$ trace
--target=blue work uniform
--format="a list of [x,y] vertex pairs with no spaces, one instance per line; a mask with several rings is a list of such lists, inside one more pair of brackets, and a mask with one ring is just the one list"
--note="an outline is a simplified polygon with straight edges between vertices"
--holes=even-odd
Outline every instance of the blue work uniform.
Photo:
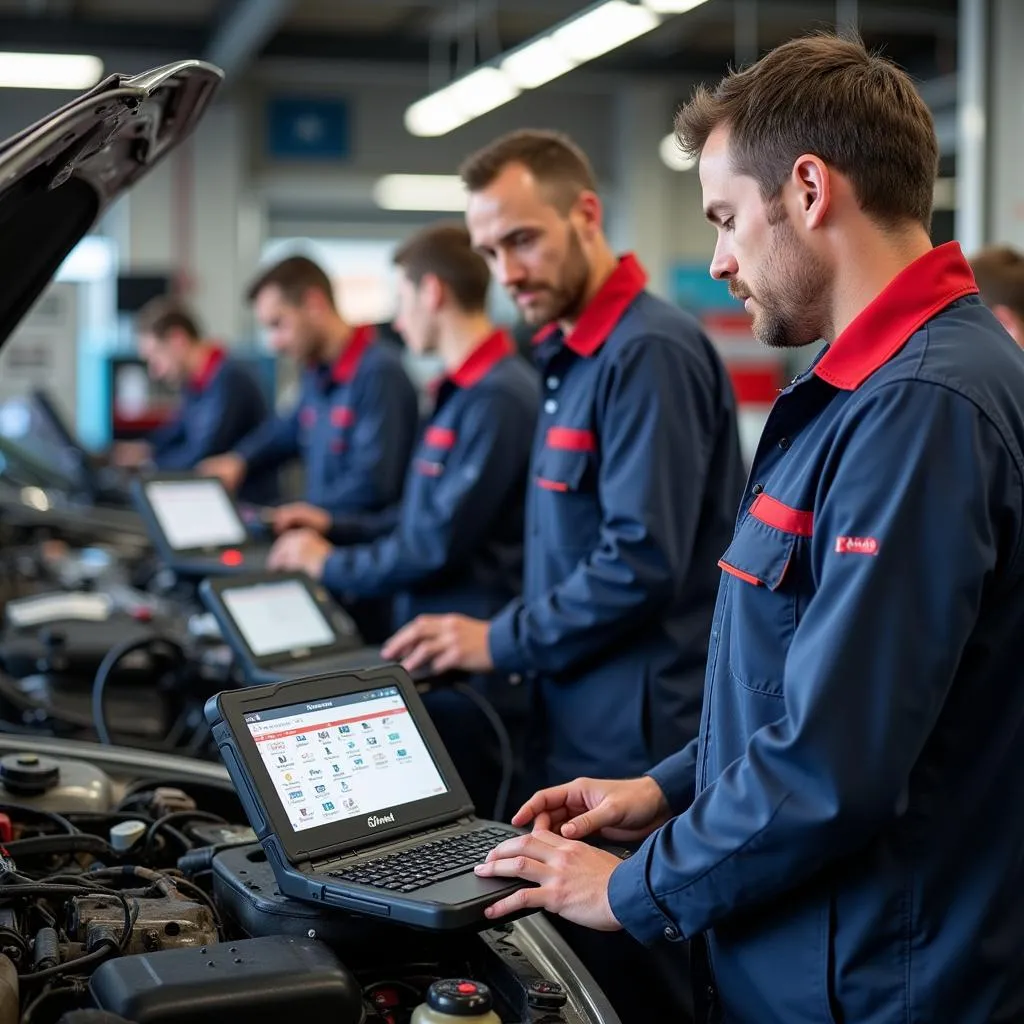
[[537,770],[536,784],[560,782],[581,775],[626,777],[641,773],[697,734],[708,639],[718,578],[717,559],[729,538],[743,481],[734,398],[728,376],[712,345],[691,316],[645,292],[646,273],[633,256],[624,257],[566,337],[558,328],[546,332],[535,349],[545,393],[534,444],[527,500],[523,596],[493,618],[488,641],[496,669],[525,676],[536,700],[538,749],[528,758]]
[[[425,612],[459,612],[478,618],[490,618],[521,590],[524,495],[531,442],[539,404],[539,385],[535,371],[517,355],[510,337],[499,331],[486,338],[438,388],[435,408],[409,467],[401,505],[376,517],[362,517],[359,523],[363,543],[338,547],[325,563],[322,581],[340,599],[394,597],[394,629]],[[354,522],[340,519],[331,539],[352,539]]]
[[610,886],[611,909],[640,941],[705,935],[724,1021],[746,1024],[947,1022],[983,1024],[1024,1020],[1024,494],[1024,355],[979,300],[973,277],[955,242],[932,250],[905,269],[776,401],[759,444],[732,542],[723,555],[699,740],[651,771],[679,815],[614,872]]
[[[222,348],[211,348],[204,365],[183,385],[179,410],[170,422],[153,432],[148,439],[153,451],[153,463],[161,470],[193,470],[203,459],[230,451],[234,445],[265,421],[268,414],[267,402],[256,380],[246,368],[228,357]],[[278,499],[278,482],[274,471],[251,474],[241,493],[244,500],[269,505]]]
[[333,513],[377,511],[399,501],[406,469],[418,427],[418,404],[415,390],[402,365],[400,349],[389,343],[377,340],[373,327],[365,326],[355,328],[349,342],[333,364],[307,368],[301,376],[299,400],[289,414],[273,418],[236,446],[235,452],[246,460],[247,474],[277,467],[301,455],[306,472],[306,501]]

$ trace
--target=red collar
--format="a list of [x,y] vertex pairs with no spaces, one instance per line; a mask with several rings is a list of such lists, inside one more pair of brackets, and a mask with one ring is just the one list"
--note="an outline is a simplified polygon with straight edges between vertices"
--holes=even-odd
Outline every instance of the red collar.
[[226,357],[225,349],[218,347],[211,347],[202,366],[189,377],[189,385],[192,390],[202,392],[211,384]]
[[459,388],[471,388],[481,381],[492,368],[506,358],[515,353],[516,349],[514,342],[506,332],[497,328],[483,340],[469,355],[461,365],[446,377]]
[[375,328],[371,325],[362,325],[354,328],[348,344],[336,360],[331,371],[331,378],[335,383],[348,384],[354,379],[363,355],[376,338]]
[[841,390],[854,390],[895,355],[916,331],[939,312],[957,300],[979,292],[973,274],[957,243],[950,242],[932,249],[901,271],[869,305],[865,307],[824,353],[812,370],[817,376]]
[[[620,258],[617,266],[582,313],[574,328],[565,339],[565,345],[580,356],[588,357],[594,355],[603,345],[628,308],[643,291],[648,279],[647,273],[633,254],[627,254]],[[550,324],[539,331],[533,340],[536,345],[543,342],[557,330],[557,324]]]

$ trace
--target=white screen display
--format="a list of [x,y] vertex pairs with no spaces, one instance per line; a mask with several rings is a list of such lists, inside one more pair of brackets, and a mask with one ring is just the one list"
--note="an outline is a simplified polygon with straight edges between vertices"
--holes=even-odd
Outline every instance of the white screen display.
[[333,629],[310,594],[299,581],[286,580],[281,582],[226,589],[221,592],[222,599],[231,616],[253,654],[257,657],[285,652],[295,652],[333,644],[336,638]]
[[[374,814],[447,792],[447,788],[397,687],[388,688],[246,715],[245,720],[292,828],[297,831],[365,815],[369,832]],[[374,825],[388,823],[385,815]]]
[[198,479],[179,481],[154,481],[146,485],[146,495],[169,545],[176,550],[230,547],[244,544],[247,538],[245,526],[219,481]]

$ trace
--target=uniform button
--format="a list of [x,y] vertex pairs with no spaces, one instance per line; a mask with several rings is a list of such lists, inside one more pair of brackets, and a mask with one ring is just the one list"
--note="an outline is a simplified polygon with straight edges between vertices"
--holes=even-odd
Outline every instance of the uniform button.
[[791,441],[786,437],[784,437],[779,440],[778,445],[781,450],[786,451],[791,447]]
[[545,402],[544,409],[546,413],[551,414],[555,413],[558,407],[558,403],[554,399],[550,399]]
[[755,483],[752,488],[752,492],[754,495],[758,495],[762,493],[764,489],[760,483]]
[[676,941],[679,937],[679,930],[675,927],[670,925],[665,927],[663,934],[666,939],[670,941]]
[[557,389],[560,383],[560,378],[553,376],[549,376],[546,381],[546,385],[548,389],[552,390]]
[[521,675],[517,673],[512,673],[508,678],[509,684],[515,686],[519,685],[524,681]]

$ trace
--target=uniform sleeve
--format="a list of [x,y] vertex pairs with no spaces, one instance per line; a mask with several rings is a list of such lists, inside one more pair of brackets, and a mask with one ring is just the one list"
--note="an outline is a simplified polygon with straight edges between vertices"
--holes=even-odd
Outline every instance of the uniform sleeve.
[[326,537],[336,546],[367,543],[392,532],[400,523],[403,505],[399,502],[377,511],[344,513],[336,515],[333,519]]
[[602,516],[601,541],[558,586],[530,602],[514,601],[491,622],[490,651],[497,669],[509,672],[535,671],[556,676],[603,652],[671,602],[688,571],[693,552],[717,422],[721,414],[710,364],[695,359],[691,351],[663,337],[642,337],[623,352],[610,377],[600,430],[601,464],[597,486]]
[[646,773],[658,784],[664,794],[673,814],[681,814],[691,805],[695,797],[698,739],[694,738],[681,750],[665,759]]
[[147,439],[153,453],[153,461],[157,468],[166,469],[178,468],[171,464],[184,441],[185,431],[183,418],[179,412],[174,419],[151,432]]
[[[371,544],[338,549],[326,563],[322,582],[332,591],[355,597],[382,596],[426,581],[443,570],[452,570],[476,550],[494,528],[494,522],[508,501],[520,495],[529,460],[532,421],[525,407],[507,394],[484,393],[465,412],[459,425],[457,441],[447,457],[443,474],[435,481],[408,490],[401,522],[393,532]],[[424,500],[409,504],[412,494],[421,495]]]
[[415,391],[403,368],[398,363],[384,363],[362,381],[351,442],[351,455],[345,472],[322,495],[322,506],[336,514],[343,514],[351,510],[381,508],[399,502],[417,428],[418,406]]
[[299,455],[299,418],[302,401],[302,396],[290,412],[270,418],[243,438],[234,448],[234,452],[245,460],[248,474],[276,468]]
[[[938,718],[979,611],[988,580],[1016,554],[1021,529],[1022,481],[999,434],[968,400],[946,388],[923,382],[891,384],[866,397],[832,450],[838,454],[817,499],[810,550],[815,589],[796,628],[786,656],[779,718],[752,734],[745,752],[698,796],[689,810],[650,838],[634,858],[615,870],[609,892],[615,915],[636,938],[650,942],[673,926],[686,937],[704,931],[726,916],[799,885],[831,861],[858,850],[899,813],[911,772]],[[837,538],[869,539],[854,553]],[[750,586],[730,578],[725,586]]]
[[188,418],[180,444],[175,448],[171,460],[160,464],[162,469],[191,469],[204,459],[230,450],[232,446],[243,438],[246,424],[251,421],[254,385],[249,381],[224,369],[202,398],[190,404],[187,413]]

